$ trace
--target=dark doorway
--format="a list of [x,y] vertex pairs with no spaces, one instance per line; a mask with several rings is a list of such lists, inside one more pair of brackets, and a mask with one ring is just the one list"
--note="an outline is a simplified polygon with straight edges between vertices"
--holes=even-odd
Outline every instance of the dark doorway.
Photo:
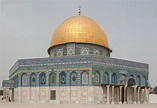
[[123,104],[124,100],[124,87],[122,87],[122,91],[121,98],[123,100],[121,100]]
[[50,100],[56,100],[56,91],[55,90],[51,90],[50,93]]
[[132,78],[131,77],[128,81],[128,86],[134,86],[135,84],[135,80]]

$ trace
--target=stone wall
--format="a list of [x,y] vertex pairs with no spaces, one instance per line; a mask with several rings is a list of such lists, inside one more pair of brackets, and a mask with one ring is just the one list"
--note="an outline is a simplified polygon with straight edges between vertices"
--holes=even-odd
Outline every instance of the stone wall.
[[[51,103],[86,103],[104,103],[105,101],[105,97],[106,93],[105,92],[106,88],[105,87],[103,91],[103,88],[98,86],[63,86],[61,87],[27,87],[22,87],[15,88],[14,93],[14,100],[17,102],[29,102],[36,103],[34,102],[46,103],[50,102]],[[56,92],[56,98],[55,100],[51,100],[50,97],[50,92],[51,90],[55,90]]]

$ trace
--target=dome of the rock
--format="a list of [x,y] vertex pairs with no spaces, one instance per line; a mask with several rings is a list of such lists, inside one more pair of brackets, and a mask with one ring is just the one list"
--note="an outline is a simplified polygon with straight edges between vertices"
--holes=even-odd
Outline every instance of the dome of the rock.
[[68,43],[87,43],[99,45],[107,48],[109,50],[107,37],[105,33],[99,25],[94,21],[90,18],[85,16],[79,15],[78,16],[74,16],[70,18],[69,18],[61,23],[55,31],[52,37],[49,49],[48,48],[48,53],[52,47],[63,44]]

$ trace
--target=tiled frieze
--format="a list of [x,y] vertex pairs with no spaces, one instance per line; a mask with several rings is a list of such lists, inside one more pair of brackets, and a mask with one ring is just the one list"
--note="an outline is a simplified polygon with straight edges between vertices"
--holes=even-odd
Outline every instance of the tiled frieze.
[[67,44],[61,45],[56,46],[50,50],[50,52],[49,56],[52,57],[56,57],[67,56],[82,55],[97,55],[106,56],[110,56],[110,52],[107,48],[97,45],[88,44],[78,43],[71,43]]
[[[19,69],[22,70],[36,70],[36,69],[40,70],[44,70],[48,69],[53,66],[54,68],[55,66],[58,67],[70,67],[68,66],[73,67],[84,66],[84,64],[91,65],[91,63],[95,65],[105,66],[109,68],[107,69],[112,69],[112,67],[122,68],[131,70],[132,69],[136,69],[140,71],[140,69],[147,69],[148,66],[146,64],[134,63],[131,62],[131,64],[128,63],[130,61],[125,61],[124,63],[124,60],[119,60],[119,62],[115,59],[104,57],[99,59],[95,57],[80,57],[68,58],[68,57],[63,59],[61,58],[56,59],[48,58],[44,58],[40,60],[40,59],[35,60],[35,58],[32,62],[32,60],[25,60],[28,62],[20,61],[19,65]],[[126,64],[134,66],[136,66],[133,68],[129,67],[131,66],[126,66]],[[147,72],[149,70],[143,70],[143,71]],[[40,65],[39,65],[35,63],[40,63]],[[112,61],[114,63],[109,63]],[[33,63],[35,65],[30,65]],[[139,68],[135,68],[135,67],[138,67],[139,65]],[[27,68],[22,68],[24,67],[29,67]],[[117,64],[118,62],[120,64]],[[113,61],[116,60],[115,62]],[[51,64],[52,66],[50,66]],[[111,59],[113,60],[110,60]],[[42,62],[39,62],[40,61]]]
[[[95,66],[92,68],[88,67],[84,68],[63,68],[53,69],[53,71],[55,70],[56,75],[55,79],[56,77],[56,84],[52,85],[50,85],[49,80],[50,80],[49,77],[50,72],[48,71],[42,71],[38,72],[40,71],[29,72],[23,71],[19,72],[18,83],[19,81],[19,86],[23,86],[22,85],[21,81],[23,73],[26,73],[27,75],[27,85],[25,85],[22,87],[26,86],[30,86],[30,75],[35,72],[36,76],[37,74],[37,80],[36,78],[37,84],[37,86],[67,86],[71,85],[70,82],[70,76],[71,72],[76,72],[77,74],[77,83],[74,85],[71,86],[77,86],[81,85],[81,79],[82,81],[81,76],[82,78],[81,74],[85,69],[88,73],[89,77],[88,76],[89,80],[88,85],[95,85],[94,79],[96,70],[98,72],[99,72],[100,76],[99,74],[99,84],[95,84],[98,86],[100,86],[103,82],[104,84],[104,77],[103,75],[106,71],[109,75],[108,77],[109,81],[109,85],[111,82],[112,84],[111,79],[112,74],[116,74],[116,84],[126,84],[128,79],[129,79],[131,75],[133,75],[136,82],[136,77],[137,75],[140,76],[140,81],[142,84],[141,80],[142,81],[141,77],[145,76],[146,78],[146,84],[145,82],[146,86],[148,84],[147,81],[147,73],[146,75],[141,72],[135,71],[131,72],[129,69],[129,73],[127,70],[123,70],[118,68],[112,67],[112,69],[108,69],[108,67],[104,66],[105,67],[99,66],[101,67],[97,66]],[[60,85],[59,83],[60,79],[59,78],[59,74],[63,71],[65,71],[66,75],[66,84],[64,85]],[[46,84],[43,85],[39,84],[40,80],[40,76],[39,75],[43,72],[44,72],[46,76],[45,81],[46,79]],[[121,80],[121,75],[125,75],[127,77],[123,80],[125,81],[119,81],[120,78]],[[126,83],[123,83],[124,82]]]

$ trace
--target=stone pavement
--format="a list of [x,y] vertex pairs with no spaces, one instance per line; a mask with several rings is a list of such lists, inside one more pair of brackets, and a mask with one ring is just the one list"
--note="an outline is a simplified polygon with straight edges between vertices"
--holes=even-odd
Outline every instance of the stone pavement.
[[126,108],[157,108],[157,103],[153,104],[135,104],[137,105],[131,104],[121,105],[117,104],[119,105],[104,105],[100,104],[102,105],[98,104],[60,104],[44,103],[23,103],[11,102],[7,102],[0,100],[0,108],[123,108],[121,107]]

